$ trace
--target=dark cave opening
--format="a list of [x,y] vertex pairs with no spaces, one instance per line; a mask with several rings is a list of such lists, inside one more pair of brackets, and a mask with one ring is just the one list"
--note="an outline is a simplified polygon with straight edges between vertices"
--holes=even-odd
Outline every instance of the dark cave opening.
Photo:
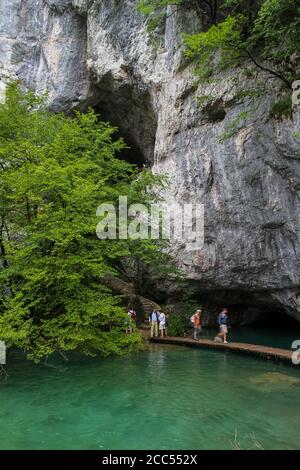
[[94,106],[96,113],[100,115],[100,119],[108,122],[113,126],[118,127],[118,132],[114,135],[117,137],[122,137],[129,148],[123,150],[120,154],[120,158],[125,160],[140,167],[144,166],[149,167],[153,164],[155,142],[157,126],[157,119],[148,90],[143,88],[142,84],[136,85],[125,83],[117,83],[115,79],[109,74],[108,74],[97,83],[97,100]]
[[192,283],[186,286],[185,292],[176,292],[176,301],[174,296],[170,303],[178,307],[177,314],[186,315],[185,309],[180,305],[180,301],[184,293],[188,291],[190,304],[195,308],[203,308],[203,313],[202,324],[204,328],[203,333],[203,338],[213,339],[218,331],[218,315],[224,307],[229,309],[229,341],[256,344],[287,349],[291,349],[293,341],[300,339],[300,322],[288,314],[282,305],[272,297],[272,293],[267,291],[255,291],[240,289],[230,289],[202,291]]
[[107,121],[114,127],[118,129],[114,135],[115,139],[123,138],[124,141],[127,147],[118,154],[118,158],[132,164],[136,165],[141,168],[146,165],[146,166],[150,165],[148,158],[144,151],[140,147],[135,138],[129,130],[123,124],[118,116],[114,115],[112,111],[113,107],[112,106],[110,112],[106,111],[108,110],[99,103],[94,108],[99,117],[103,121]]
[[272,298],[269,292],[227,289],[225,290],[217,290],[210,292],[203,292],[194,297],[200,300],[202,307],[208,312],[208,324],[212,326],[216,316],[221,309],[226,307],[229,311],[232,325],[237,326],[272,326],[272,328],[285,326],[288,327],[300,327],[300,323],[289,315],[283,308],[281,304]]
[[265,306],[264,308],[260,307],[260,315],[252,322],[251,326],[267,327],[271,325],[273,329],[274,328],[281,328],[283,327],[300,329],[300,324],[297,320],[286,313],[278,306],[273,308],[269,306]]
[[145,157],[142,151],[129,133],[121,131],[119,126],[115,122],[109,121],[112,126],[118,127],[119,130],[114,134],[115,139],[122,138],[126,144],[127,148],[123,149],[117,156],[122,160],[124,160],[131,164],[136,165],[141,168],[146,165]]
[[272,291],[261,290],[255,291],[240,288],[236,289],[199,289],[199,281],[189,281],[179,288],[163,282],[154,282],[147,279],[143,287],[151,293],[151,298],[159,304],[171,315],[177,315],[182,318],[186,327],[186,335],[193,335],[190,320],[190,316],[199,308],[203,309],[202,323],[203,329],[201,338],[213,340],[219,330],[218,323],[218,315],[224,307],[229,309],[229,342],[238,342],[282,348],[290,351],[294,340],[300,340],[300,323],[287,312],[282,304],[272,295]]
[[203,318],[205,325],[210,328],[215,328],[217,325],[217,317],[223,308],[228,308],[230,316],[231,325],[234,327],[246,327],[261,328],[265,327],[279,330],[283,328],[290,329],[294,329],[300,332],[300,322],[291,316],[284,308],[280,302],[275,299],[270,291],[255,291],[240,289],[230,289],[200,290],[197,282],[191,282],[187,283],[184,289],[176,289],[166,297],[166,289],[163,288],[163,283],[160,285],[152,285],[148,282],[146,285],[151,287],[154,300],[163,305],[171,305],[176,306],[175,310],[184,315],[184,304],[194,306],[203,309]]

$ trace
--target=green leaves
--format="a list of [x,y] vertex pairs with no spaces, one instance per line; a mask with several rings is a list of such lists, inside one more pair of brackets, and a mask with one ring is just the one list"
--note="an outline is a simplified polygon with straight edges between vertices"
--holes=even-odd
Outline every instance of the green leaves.
[[153,33],[157,31],[166,18],[167,7],[171,5],[179,5],[183,4],[186,0],[140,0],[137,7],[140,12],[145,15],[148,20],[148,32]]
[[208,78],[211,65],[214,53],[219,50],[221,53],[221,60],[219,66],[223,67],[226,65],[232,66],[239,59],[239,50],[241,46],[241,36],[245,22],[245,18],[242,14],[235,16],[229,16],[222,22],[216,25],[212,25],[207,31],[194,35],[185,35],[184,38],[186,49],[185,54],[188,59],[197,60],[198,64],[197,65],[198,75],[203,77],[204,79]]
[[234,67],[244,60],[250,60],[257,68],[266,72],[279,79],[289,87],[297,77],[297,68],[292,58],[293,54],[298,54],[300,47],[300,0],[181,0],[177,1],[143,0],[138,8],[149,18],[149,27],[151,31],[155,31],[166,17],[166,5],[179,5],[182,11],[193,10],[201,16],[202,30],[198,34],[184,35],[184,42],[186,46],[186,57],[196,63],[196,74],[202,82],[208,80],[213,73],[227,67]]
[[140,0],[140,1],[138,5],[138,10],[142,13],[147,16],[151,15],[156,10],[165,8],[170,5],[178,5],[182,4],[185,0]]
[[77,113],[73,118],[48,113],[44,108],[44,101],[29,93],[23,93],[15,83],[8,86],[6,103],[0,105],[0,195],[1,257],[4,267],[0,273],[0,337],[9,344],[24,348],[34,361],[55,351],[77,349],[86,354],[125,353],[141,345],[140,334],[125,335],[126,313],[120,305],[120,299],[111,293],[106,286],[104,280],[106,274],[116,274],[124,259],[143,259],[146,263],[155,260],[155,266],[166,256],[160,254],[160,244],[141,240],[134,242],[127,240],[99,240],[96,235],[96,208],[103,202],[117,203],[120,195],[128,195],[129,202],[149,204],[156,198],[154,188],[163,181],[149,172],[141,173],[137,168],[117,158],[118,153],[126,147],[122,139],[114,140],[115,129],[100,120],[91,108],[86,114]]
[[[211,26],[207,31],[191,36],[185,35],[186,56],[197,62],[197,73],[199,77],[205,80],[216,70],[226,67],[235,67],[241,60],[250,59],[255,66],[282,80],[287,86],[296,76],[296,72],[290,60],[293,53],[299,52],[300,40],[300,2],[292,0],[266,0],[262,2],[253,2],[250,8],[244,0],[228,1],[222,4],[226,15],[225,20]],[[214,67],[211,65],[215,54],[218,50],[221,54],[221,61],[215,61]],[[234,17],[230,12],[235,12]]]
[[261,54],[266,60],[271,60],[277,62],[287,62],[292,54],[299,51],[300,43],[300,2],[296,0],[266,0],[259,11],[253,27],[251,35],[249,39],[249,45],[253,47],[258,47]]
[[186,55],[189,59],[191,57],[193,58],[208,49],[208,50],[212,51],[219,48],[224,49],[231,49],[231,47],[235,47],[240,42],[241,34],[245,20],[245,16],[239,15],[234,17],[228,16],[224,22],[211,26],[207,32],[203,32],[192,36],[188,35],[185,36],[185,41],[187,46]]

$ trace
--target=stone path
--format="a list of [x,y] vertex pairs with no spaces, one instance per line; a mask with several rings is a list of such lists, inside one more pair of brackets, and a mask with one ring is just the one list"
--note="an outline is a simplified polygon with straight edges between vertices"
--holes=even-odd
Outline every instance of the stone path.
[[203,339],[198,341],[188,338],[169,337],[165,338],[148,338],[151,342],[186,346],[200,348],[211,348],[209,349],[228,351],[242,353],[280,362],[296,367],[292,361],[292,357],[293,351],[283,349],[264,346],[242,343],[229,343],[227,344],[219,343],[209,340]]

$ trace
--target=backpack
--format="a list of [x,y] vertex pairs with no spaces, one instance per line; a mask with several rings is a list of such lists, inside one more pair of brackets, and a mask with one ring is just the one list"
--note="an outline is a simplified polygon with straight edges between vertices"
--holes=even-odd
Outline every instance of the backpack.
[[134,321],[135,322],[137,317],[136,313],[133,309],[131,312],[131,317],[132,321]]

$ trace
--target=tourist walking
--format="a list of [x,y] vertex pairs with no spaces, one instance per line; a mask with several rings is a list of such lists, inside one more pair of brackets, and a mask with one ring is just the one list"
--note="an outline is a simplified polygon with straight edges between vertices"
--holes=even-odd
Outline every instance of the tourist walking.
[[202,310],[198,309],[200,310],[195,311],[197,312],[192,316],[191,320],[193,324],[194,328],[194,332],[193,336],[194,340],[198,341],[199,340],[199,336],[202,330],[201,326],[201,322]]
[[218,317],[218,321],[220,332],[218,336],[222,338],[224,343],[226,344],[228,343],[227,339],[228,331],[228,320],[229,322],[228,315],[228,309],[226,308],[224,308]]
[[127,311],[128,316],[126,332],[129,333],[133,333],[134,330],[136,326],[136,319],[137,317],[136,312],[132,307],[130,303],[128,307],[128,313]]
[[153,310],[149,317],[149,322],[151,326],[151,334],[150,332],[151,337],[158,337],[158,328],[159,318],[160,312],[156,310]]
[[131,333],[132,332],[136,329],[136,324],[137,316],[136,312],[133,308],[131,309],[130,309],[129,313],[130,313],[132,329]]
[[163,337],[165,336],[166,324],[166,316],[162,311],[159,315],[159,324],[160,336]]
[[127,313],[128,316],[126,322],[126,333],[132,333],[131,317],[131,313],[129,309]]

